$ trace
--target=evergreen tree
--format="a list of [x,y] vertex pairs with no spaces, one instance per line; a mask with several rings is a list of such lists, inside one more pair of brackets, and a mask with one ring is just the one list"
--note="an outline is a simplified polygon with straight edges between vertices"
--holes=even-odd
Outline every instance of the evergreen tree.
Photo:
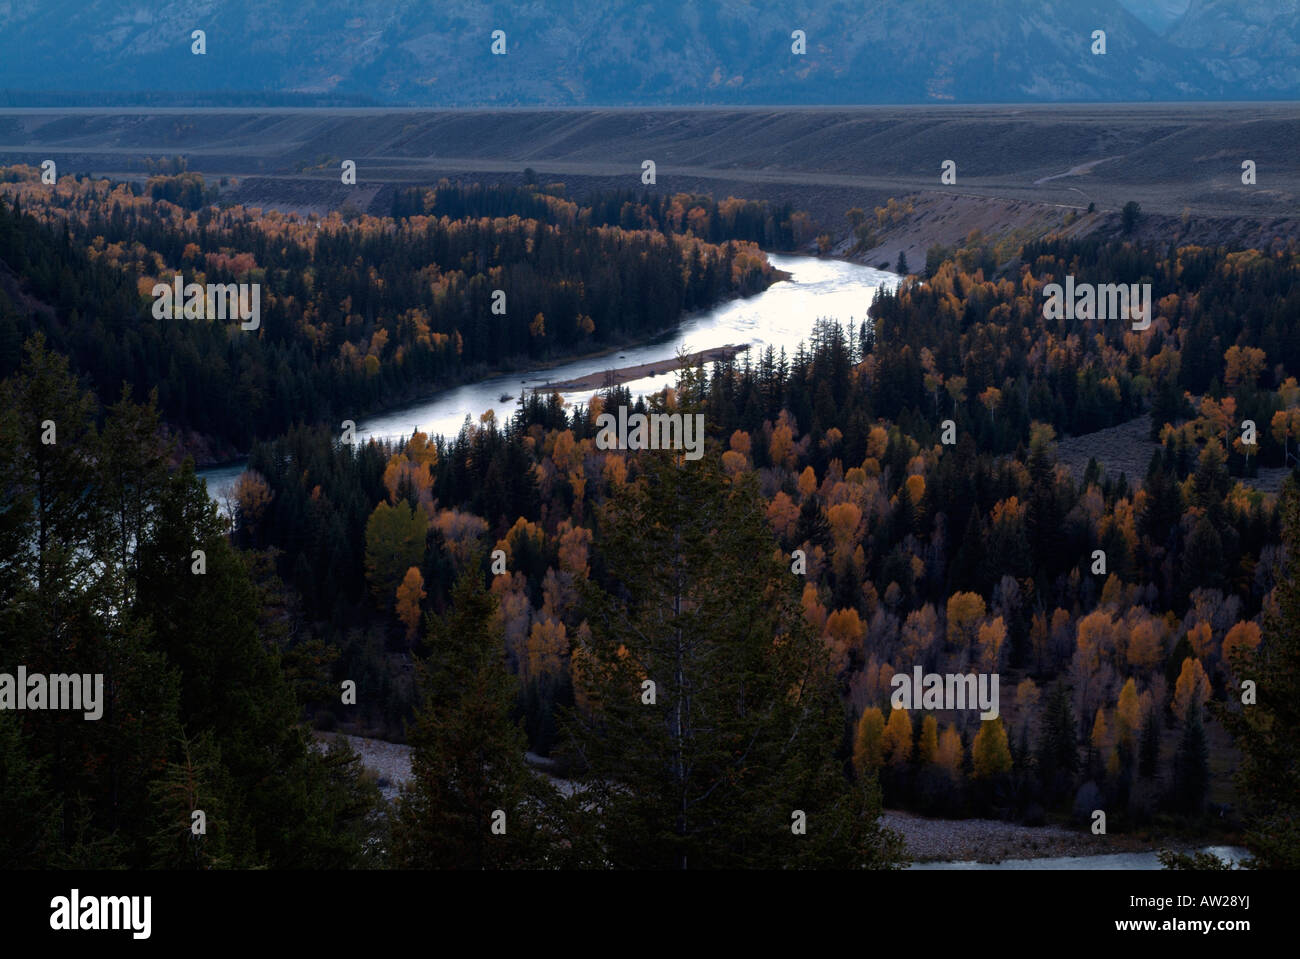
[[1255,702],[1232,708],[1218,706],[1218,714],[1243,753],[1237,779],[1248,809],[1246,844],[1253,855],[1252,864],[1259,868],[1300,869],[1300,738],[1295,734],[1300,727],[1300,487],[1294,475],[1288,478],[1279,502],[1287,562],[1276,587],[1278,612],[1266,617],[1263,643],[1255,650],[1240,649],[1231,664],[1235,675],[1255,683]]
[[1188,711],[1180,744],[1174,758],[1171,799],[1173,807],[1190,814],[1199,815],[1204,809],[1209,783],[1208,745],[1201,717],[1200,704],[1193,702]]
[[1156,707],[1152,706],[1148,711],[1144,719],[1141,732],[1139,752],[1139,774],[1144,778],[1151,778],[1156,774],[1159,757],[1161,730],[1161,720]]
[[[35,495],[30,483],[24,481],[27,470],[27,445],[33,438],[24,436],[24,424],[9,402],[0,403],[0,490],[5,491],[7,498],[4,509],[0,510],[0,636],[4,636],[13,623],[7,621],[17,610],[14,604],[19,592],[26,589],[31,578],[33,552],[29,543],[32,517],[35,511]],[[10,399],[9,380],[0,389],[0,399]]]
[[256,836],[254,859],[280,868],[336,868],[360,865],[378,794],[362,785],[358,766],[332,763],[308,746],[292,691],[280,667],[278,651],[259,637],[260,607],[247,560],[230,545],[221,519],[189,460],[169,479],[154,510],[155,524],[141,546],[137,612],[152,624],[156,643],[180,674],[180,721],[194,738],[208,731],[229,775],[230,789],[223,796],[230,833],[248,829]]
[[[238,864],[232,854],[232,846],[236,843],[225,813],[221,787],[216,784],[227,777],[210,734],[196,743],[182,737],[179,743],[179,755],[176,761],[168,763],[161,776],[149,785],[157,807],[155,830],[151,838],[154,867],[168,869],[209,869],[256,864],[246,860]],[[245,833],[240,839],[246,849],[251,838]]]
[[518,723],[510,719],[518,685],[507,670],[504,639],[494,618],[498,599],[483,588],[474,563],[457,581],[448,615],[431,623],[427,643],[431,655],[419,663],[419,681],[424,697],[409,738],[412,749],[412,778],[399,800],[393,839],[393,861],[402,868],[513,868],[558,865],[554,826],[558,800],[556,791],[525,765],[526,738]]
[[1122,230],[1125,235],[1131,234],[1139,221],[1140,217],[1140,204],[1135,201],[1127,201],[1122,208],[1121,223]]
[[643,477],[611,500],[602,517],[598,545],[611,576],[604,588],[589,586],[583,597],[593,635],[574,655],[579,705],[573,713],[572,731],[578,756],[586,763],[586,795],[601,811],[597,850],[601,860],[619,868],[890,866],[901,857],[896,837],[879,826],[879,793],[871,777],[850,784],[842,751],[847,725],[824,644],[805,627],[791,578],[773,557],[774,543],[752,480],[731,483],[714,455],[693,463],[662,454],[642,457]]
[[0,869],[8,870],[45,867],[51,863],[58,840],[60,812],[60,803],[46,785],[42,760],[30,754],[18,721],[8,710],[0,712],[0,823],[5,824],[0,831]]
[[800,508],[800,512],[796,527],[795,542],[800,545],[807,543],[813,546],[820,546],[824,549],[829,548],[831,541],[830,526],[817,496],[813,494],[805,498]]
[[[0,429],[11,441],[0,455],[0,477],[22,525],[3,525],[3,533],[13,551],[0,575],[0,588],[9,592],[0,611],[0,664],[24,664],[31,673],[101,675],[100,719],[89,722],[73,711],[52,711],[28,726],[28,755],[41,756],[50,792],[62,801],[57,844],[50,848],[50,863],[97,868],[117,867],[141,860],[150,810],[147,783],[163,760],[177,718],[174,673],[153,646],[149,624],[127,603],[132,593],[134,535],[114,522],[112,505],[121,477],[111,465],[117,452],[106,449],[106,438],[123,444],[144,470],[150,470],[157,437],[138,443],[118,428],[124,420],[151,415],[124,402],[109,411],[102,438],[97,428],[94,396],[81,388],[64,358],[50,351],[39,334],[27,343],[21,372],[0,386]],[[145,492],[143,516],[150,513],[150,496]]]
[[1068,687],[1058,683],[1054,688],[1046,707],[1038,749],[1038,766],[1045,793],[1049,802],[1058,801],[1072,791],[1074,775],[1079,766],[1076,726]]
[[1054,459],[1051,454],[1049,433],[1040,429],[1034,433],[1031,440],[1030,455],[1027,464],[1031,481],[1031,491],[1027,506],[1026,529],[1036,570],[1045,564],[1053,573],[1061,568],[1061,557],[1052,553],[1059,551],[1059,539],[1061,515],[1057,502]]

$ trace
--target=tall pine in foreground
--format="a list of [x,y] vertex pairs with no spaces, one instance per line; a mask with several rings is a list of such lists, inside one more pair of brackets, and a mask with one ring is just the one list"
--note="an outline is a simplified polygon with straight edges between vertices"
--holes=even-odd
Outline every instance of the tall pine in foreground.
[[226,816],[224,826],[235,866],[264,864],[277,868],[350,868],[372,864],[366,853],[375,825],[378,788],[364,778],[359,761],[339,762],[319,754],[298,722],[298,708],[274,647],[260,636],[260,599],[252,581],[249,558],[231,546],[222,520],[188,459],[167,481],[154,508],[154,524],[140,545],[137,612],[152,625],[155,641],[181,674],[180,718],[187,734],[196,738],[210,731],[230,788],[218,795]]
[[431,654],[417,666],[423,701],[409,736],[412,753],[412,778],[399,799],[393,834],[393,864],[400,868],[444,869],[537,868],[557,865],[550,819],[559,799],[553,787],[525,765],[526,738],[520,725],[510,717],[516,696],[516,681],[507,670],[504,636],[496,613],[497,598],[485,590],[474,563],[456,582],[448,615],[431,622],[426,643]]
[[[1300,869],[1300,721],[1300,487],[1293,472],[1279,499],[1287,561],[1276,586],[1277,613],[1266,613],[1262,642],[1256,650],[1242,649],[1231,663],[1235,676],[1255,682],[1255,704],[1243,704],[1230,708],[1218,703],[1212,705],[1243,752],[1237,780],[1248,809],[1246,844],[1253,856],[1251,864],[1257,868]],[[1242,690],[1238,687],[1230,693],[1240,701]]]
[[[311,749],[276,652],[259,634],[263,610],[244,555],[235,550],[191,462],[169,475],[154,400],[138,406],[127,395],[104,411],[39,334],[26,343],[21,370],[0,384],[0,629],[0,671],[103,674],[102,716],[92,722],[67,709],[13,713],[0,726],[0,829],[12,824],[24,840],[0,842],[0,864],[32,867],[253,866],[343,868],[372,863],[379,791],[362,775],[356,757]],[[206,813],[209,840],[189,843],[194,809]],[[192,754],[176,746],[185,737],[201,746]],[[203,550],[204,563],[196,569],[195,550]]]
[[597,548],[608,577],[583,595],[592,635],[574,652],[577,705],[569,721],[576,755],[586,768],[583,797],[591,810],[593,864],[618,868],[732,868],[889,867],[902,857],[897,837],[879,826],[879,795],[874,778],[849,779],[846,721],[825,646],[805,625],[797,601],[798,578],[780,561],[753,482],[728,480],[714,454],[690,463],[669,454],[642,454],[640,478],[612,499],[602,514]]

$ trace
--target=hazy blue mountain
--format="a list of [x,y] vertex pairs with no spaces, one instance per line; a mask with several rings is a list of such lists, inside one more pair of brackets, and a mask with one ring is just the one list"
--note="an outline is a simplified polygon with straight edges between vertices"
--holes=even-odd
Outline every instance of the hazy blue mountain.
[[[0,0],[0,103],[370,103],[437,106],[524,105],[874,103],[1289,98],[1300,97],[1295,52],[1296,0],[1194,0],[1182,19],[1169,20],[1182,0],[750,0],[533,0],[527,2],[295,0],[271,3],[249,0]],[[506,31],[508,55],[491,55],[491,33]],[[1107,31],[1106,56],[1089,52],[1094,29]],[[207,55],[189,52],[194,29],[206,30]],[[807,55],[791,54],[791,32],[806,31]]]
[[1167,35],[1167,39],[1177,46],[1197,53],[1207,70],[1228,89],[1244,89],[1253,97],[1293,96],[1300,85],[1300,0],[1191,0],[1188,10]]
[[1122,6],[1158,34],[1163,34],[1181,18],[1189,7],[1191,0],[1119,0]]

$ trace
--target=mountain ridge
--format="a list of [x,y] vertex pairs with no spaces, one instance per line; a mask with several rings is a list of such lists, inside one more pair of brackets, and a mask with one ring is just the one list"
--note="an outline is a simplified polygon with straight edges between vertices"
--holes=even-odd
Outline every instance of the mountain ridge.
[[[881,103],[1124,102],[1300,98],[1300,14],[1296,0],[1194,0],[1174,22],[1172,0],[1142,6],[1135,0],[968,0],[957,6],[940,0],[914,0],[905,7],[883,0],[857,4],[842,0],[673,0],[653,6],[622,0],[592,5],[572,0],[517,3],[448,0],[435,8],[410,0],[359,8],[349,0],[305,0],[268,7],[243,0],[214,5],[197,0],[173,0],[152,8],[101,0],[14,0],[0,7],[0,97],[10,105],[60,105],[144,102],[189,105],[235,99],[250,104],[444,106],[748,105]],[[1091,53],[1093,30],[1106,31],[1106,55]],[[494,30],[504,30],[506,55],[491,53]],[[191,53],[192,32],[204,29],[205,54]],[[804,31],[806,54],[792,53],[796,30]],[[1155,24],[1171,23],[1163,37],[1133,11]]]

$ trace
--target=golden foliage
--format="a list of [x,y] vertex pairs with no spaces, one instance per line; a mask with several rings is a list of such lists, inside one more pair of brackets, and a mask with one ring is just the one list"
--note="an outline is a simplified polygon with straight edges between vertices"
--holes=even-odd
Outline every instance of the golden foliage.
[[899,766],[905,765],[909,761],[912,751],[912,726],[908,710],[900,708],[890,709],[890,717],[884,731],[882,745],[884,760],[892,765]]
[[1135,680],[1130,676],[1120,691],[1115,712],[1117,737],[1119,742],[1133,746],[1140,727],[1140,703]]
[[937,761],[939,753],[938,726],[937,720],[933,714],[927,713],[923,719],[917,747],[917,756],[920,763],[927,765]]
[[1225,663],[1230,665],[1238,651],[1245,650],[1253,651],[1259,647],[1261,640],[1261,629],[1256,623],[1249,621],[1234,623],[1225,636],[1222,646],[1222,657]]
[[417,635],[420,617],[420,603],[427,596],[423,587],[423,576],[417,567],[411,566],[396,591],[395,610],[398,618],[406,627],[407,640],[413,640]]
[[867,707],[859,720],[856,732],[853,755],[853,765],[859,774],[876,771],[884,764],[884,742],[885,722],[878,707]]
[[1187,657],[1184,661],[1175,686],[1175,691],[1171,706],[1173,712],[1181,720],[1185,720],[1190,706],[1194,702],[1203,707],[1210,697],[1211,689],[1208,678],[1200,662],[1193,657]]
[[1000,716],[994,719],[982,721],[972,745],[972,775],[974,779],[988,779],[1011,771],[1012,764],[1007,735]]
[[940,736],[937,760],[937,765],[944,769],[952,780],[957,780],[960,775],[964,751],[961,738],[954,725],[948,724]]
[[948,644],[955,647],[964,648],[969,646],[976,635],[976,625],[985,614],[986,609],[983,599],[976,593],[959,591],[950,597],[947,604],[947,629],[946,636]]

